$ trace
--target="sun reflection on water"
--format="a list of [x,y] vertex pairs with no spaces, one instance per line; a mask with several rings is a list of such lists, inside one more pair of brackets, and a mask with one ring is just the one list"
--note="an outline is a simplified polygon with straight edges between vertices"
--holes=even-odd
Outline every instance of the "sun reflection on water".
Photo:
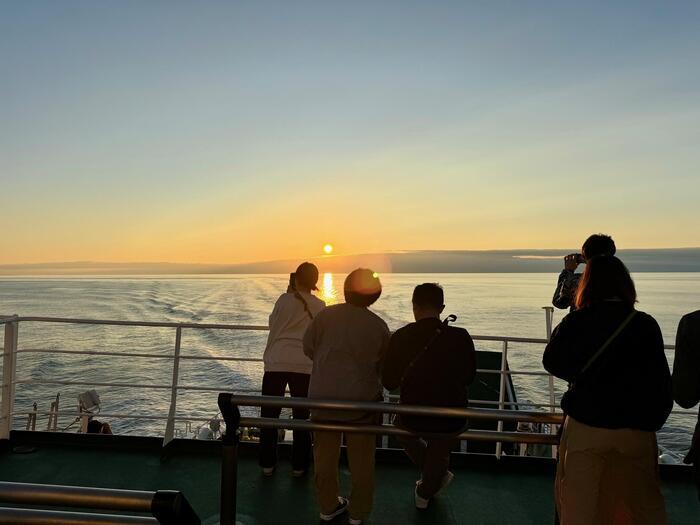
[[339,302],[338,293],[334,285],[333,274],[329,272],[323,273],[323,281],[320,292],[320,298],[325,301],[327,305],[335,304]]

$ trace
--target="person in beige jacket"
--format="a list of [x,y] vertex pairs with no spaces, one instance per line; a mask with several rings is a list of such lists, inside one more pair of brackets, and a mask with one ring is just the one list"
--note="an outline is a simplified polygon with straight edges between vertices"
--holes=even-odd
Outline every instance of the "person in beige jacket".
[[[315,265],[305,262],[300,265],[292,276],[288,291],[279,297],[269,318],[269,326],[270,330],[264,356],[264,372],[262,388],[262,394],[272,396],[284,396],[288,386],[292,397],[307,397],[312,366],[312,361],[304,355],[302,340],[306,329],[317,314],[325,308],[325,302],[313,295],[311,291],[316,290],[319,273]],[[277,451],[278,431],[274,429],[261,429],[259,454],[259,464],[267,477],[274,473],[277,463]],[[304,475],[308,469],[311,451],[311,437],[308,432],[294,431],[293,437],[292,460],[293,475],[297,477]],[[263,407],[261,411],[261,418],[276,418],[280,416],[281,408]],[[295,409],[292,416],[296,419],[309,419],[309,410]]]
[[[381,283],[376,274],[369,269],[357,269],[349,274],[344,283],[345,303],[330,306],[319,313],[309,327],[304,337],[304,352],[314,361],[308,398],[361,401],[377,401],[382,399],[382,388],[380,379],[381,365],[389,343],[389,330],[385,322],[368,308],[381,296]],[[371,434],[346,433],[349,466],[352,478],[350,499],[339,496],[338,467],[342,436],[340,432],[316,431],[314,435],[314,474],[321,521],[328,522],[348,511],[348,524],[361,525],[371,513],[374,490],[374,458],[376,437]],[[366,423],[375,421],[376,415],[347,411],[313,410],[311,416],[313,421]]]

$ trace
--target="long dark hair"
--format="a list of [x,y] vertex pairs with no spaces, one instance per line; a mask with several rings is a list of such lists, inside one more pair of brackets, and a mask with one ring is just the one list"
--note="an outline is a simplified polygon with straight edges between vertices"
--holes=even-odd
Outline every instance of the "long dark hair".
[[628,270],[622,261],[613,255],[602,255],[593,258],[588,261],[577,291],[575,303],[577,310],[605,300],[616,299],[621,301],[632,309],[637,301],[636,288]]

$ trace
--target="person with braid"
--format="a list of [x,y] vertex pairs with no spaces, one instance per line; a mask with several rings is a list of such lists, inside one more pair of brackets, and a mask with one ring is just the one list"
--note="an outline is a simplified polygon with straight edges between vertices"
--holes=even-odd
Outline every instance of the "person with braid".
[[[324,301],[313,295],[312,291],[317,289],[319,271],[315,265],[304,261],[290,277],[290,285],[287,291],[279,297],[269,318],[269,333],[264,355],[264,372],[262,388],[262,394],[272,396],[284,396],[288,386],[292,397],[307,397],[312,366],[312,361],[304,354],[302,341],[305,331],[317,314],[326,307]],[[311,454],[311,437],[309,432],[294,431],[293,436],[292,461],[292,475],[300,478],[307,472]],[[277,449],[278,433],[277,429],[262,429],[260,434],[259,463],[264,475],[269,476],[273,475],[277,462]],[[261,418],[278,418],[281,412],[281,408],[263,407],[261,411]],[[310,411],[296,408],[293,412],[294,419],[308,420]]]

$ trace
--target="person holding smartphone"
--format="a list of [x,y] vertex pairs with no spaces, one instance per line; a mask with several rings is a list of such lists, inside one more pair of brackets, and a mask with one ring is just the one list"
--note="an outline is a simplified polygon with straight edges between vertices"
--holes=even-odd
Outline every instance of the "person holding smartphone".
[[[315,264],[304,262],[291,274],[287,292],[279,297],[269,318],[269,333],[264,355],[264,373],[262,387],[262,394],[272,396],[284,396],[288,386],[292,397],[307,397],[311,372],[313,363],[304,353],[302,339],[307,328],[318,313],[325,308],[325,302],[312,294],[312,290],[317,290],[319,272]],[[259,463],[264,475],[270,476],[274,473],[277,463],[277,449],[278,433],[277,429],[262,429],[260,434]],[[308,469],[311,452],[311,437],[309,432],[294,431],[293,436],[292,463],[292,474],[296,477],[303,476]],[[263,407],[261,411],[261,418],[278,418],[281,412],[281,408]],[[308,419],[310,411],[296,408],[293,412],[294,419]]]
[[564,270],[560,273],[553,298],[552,303],[556,308],[563,309],[569,308],[575,311],[575,297],[579,282],[582,274],[575,272],[580,264],[586,264],[588,260],[596,256],[605,255],[614,256],[616,252],[616,247],[614,241],[610,236],[603,234],[593,234],[584,243],[582,247],[581,253],[576,253],[570,254],[564,257]]

